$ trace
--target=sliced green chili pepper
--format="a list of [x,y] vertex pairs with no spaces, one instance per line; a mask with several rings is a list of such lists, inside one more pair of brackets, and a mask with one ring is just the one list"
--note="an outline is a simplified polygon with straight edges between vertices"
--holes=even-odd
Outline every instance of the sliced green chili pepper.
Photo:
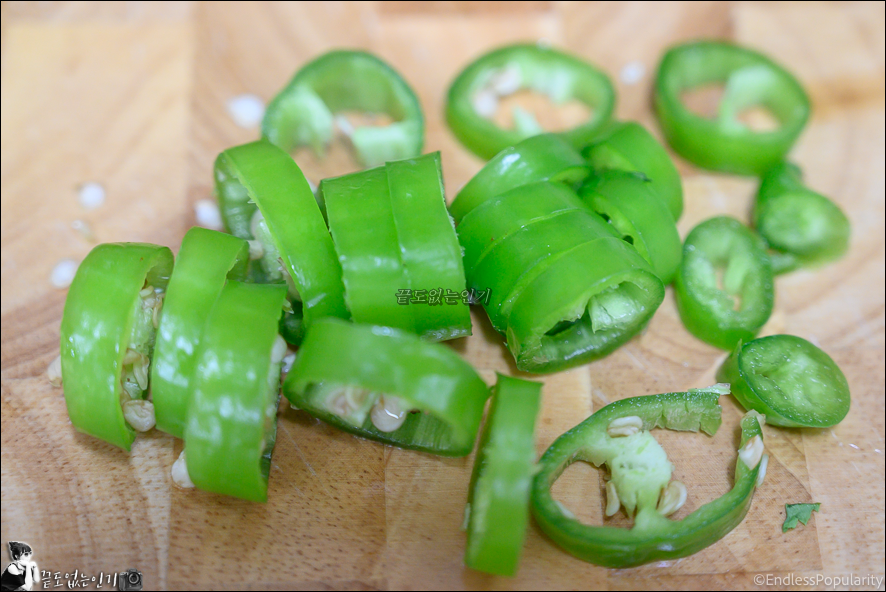
[[589,121],[573,129],[559,133],[572,147],[579,148],[587,144],[612,115],[615,102],[615,91],[607,75],[585,61],[550,48],[528,44],[500,48],[484,55],[465,68],[452,83],[447,96],[446,118],[455,136],[470,150],[482,158],[489,159],[507,147],[512,146],[529,136],[542,132],[528,113],[518,111],[515,115],[518,129],[502,129],[486,117],[484,102],[495,108],[499,97],[510,94],[522,88],[528,88],[547,95],[557,104],[575,98],[594,110]]
[[[703,168],[746,175],[761,175],[784,158],[805,125],[810,113],[809,99],[799,82],[787,71],[763,55],[749,49],[718,41],[699,41],[676,46],[668,51],[660,63],[655,84],[655,106],[662,129],[672,148],[686,159]],[[717,119],[707,119],[691,112],[682,102],[681,93],[706,84],[726,84]],[[768,132],[755,132],[738,120],[737,116],[744,110],[755,106],[763,106],[769,109],[780,123],[779,129]]]
[[[686,495],[685,485],[671,480],[672,467],[664,451],[648,430],[658,427],[684,431],[702,431],[714,435],[721,422],[718,397],[729,390],[719,386],[708,389],[630,398],[611,403],[556,440],[540,459],[541,470],[535,478],[532,494],[532,512],[539,526],[554,542],[579,559],[611,568],[621,568],[689,556],[721,539],[741,522],[750,507],[755,487],[761,483],[764,473],[762,432],[757,413],[751,412],[741,420],[741,441],[732,490],[716,500],[704,505],[682,520],[674,521],[666,517],[681,507]],[[613,515],[622,505],[635,520],[632,529],[583,525],[552,497],[551,487],[567,467],[577,460],[600,466],[606,463],[612,478],[607,484],[607,515]]]
[[[216,158],[215,169],[216,188],[226,226],[232,234],[241,238],[253,239],[252,225],[262,234],[263,256],[268,260],[264,271],[278,274],[273,279],[292,281],[294,289],[304,304],[304,322],[308,327],[315,319],[328,316],[348,318],[341,275],[341,270],[330,235],[313,193],[299,168],[288,154],[265,140],[226,149]],[[252,224],[257,209],[261,214],[260,224]]]
[[61,367],[68,413],[75,428],[129,451],[135,437],[134,426],[143,432],[154,425],[153,404],[145,400],[148,392],[150,364],[158,318],[164,292],[173,268],[173,256],[168,248],[142,243],[110,243],[96,246],[79,266],[66,300],[60,331]]
[[796,165],[783,163],[774,167],[762,178],[754,211],[754,225],[773,250],[772,258],[776,273],[782,273],[803,266],[820,264],[841,257],[848,248],[850,229],[849,220],[836,204],[826,197],[807,188],[802,183],[802,173]]
[[246,242],[230,235],[194,226],[188,231],[183,239],[176,265],[168,286],[162,318],[158,328],[151,370],[151,392],[155,411],[157,428],[182,439],[185,426],[197,351],[210,310],[228,278],[241,280],[245,277],[248,258],[248,246]]
[[669,284],[674,278],[682,256],[682,246],[675,222],[664,202],[654,193],[643,175],[617,170],[604,170],[588,179],[579,191],[579,195],[590,208],[610,223],[624,240],[635,247],[640,254],[651,264],[655,272],[664,284]]
[[[460,294],[466,287],[461,248],[446,208],[439,151],[418,158],[389,162],[385,165],[393,213],[402,260],[411,290],[433,290]],[[447,340],[472,334],[469,305],[459,301],[454,304],[444,304],[438,299],[435,304],[430,302],[425,308],[413,306],[416,333],[434,340]]]
[[275,441],[281,363],[285,352],[285,344],[277,334],[277,326],[286,293],[285,286],[252,284],[229,281],[222,290],[209,315],[198,353],[184,437],[188,476],[197,487],[204,490],[258,502],[266,502],[270,460]]
[[397,294],[400,289],[409,289],[409,283],[402,260],[386,171],[383,166],[368,170],[321,181],[320,189],[327,207],[327,214],[336,252],[341,265],[347,305],[355,322],[395,327],[411,332],[416,332],[413,306],[398,305]]
[[343,272],[347,303],[355,322],[393,327],[416,333],[432,341],[470,335],[469,309],[465,304],[443,305],[439,298],[433,306],[429,300],[424,306],[398,302],[398,294],[434,290],[461,293],[465,288],[461,251],[445,206],[438,152],[418,158],[388,163],[386,166],[321,181],[321,188],[336,249]]
[[607,355],[636,335],[648,322],[664,298],[664,286],[643,258],[621,239],[604,237],[577,246],[551,261],[544,271],[515,298],[508,317],[507,342],[520,370],[534,372],[552,372],[576,366]]
[[465,456],[472,449],[489,391],[475,371],[452,350],[442,345],[423,342],[417,337],[386,327],[356,325],[333,319],[316,322],[309,330],[294,364],[284,383],[284,393],[292,404],[337,427],[360,436],[401,447],[449,456]]
[[494,574],[511,576],[516,573],[529,515],[529,499],[535,467],[534,428],[541,397],[541,384],[498,374],[498,379],[494,388],[487,421],[482,433],[473,471],[465,513],[468,539],[465,554],[465,564],[470,568]]
[[412,157],[421,154],[424,138],[424,120],[419,101],[414,91],[392,67],[374,55],[360,51],[339,50],[326,53],[301,68],[287,85],[269,104],[262,123],[262,136],[288,152],[297,147],[308,145],[320,156],[333,135],[335,113],[349,110],[389,115],[395,122],[385,127],[357,127],[350,136],[360,163],[367,167],[378,166],[386,161]]
[[576,184],[588,175],[589,169],[579,153],[556,134],[544,134],[533,136],[503,150],[491,160],[464,186],[450,205],[450,212],[456,222],[460,223],[464,216],[483,202],[519,186],[541,181],[559,181],[568,185]]
[[683,194],[681,177],[664,147],[638,122],[611,122],[591,144],[582,150],[582,154],[593,168],[597,171],[611,169],[642,173],[649,181],[649,186],[659,198],[663,200],[675,221],[680,219],[683,208]]
[[604,236],[617,236],[613,229],[598,216],[582,207],[573,192],[561,185],[543,182],[519,187],[483,204],[471,212],[458,227],[459,237],[465,249],[465,264],[468,286],[474,290],[489,291],[486,309],[493,326],[502,333],[506,332],[508,316],[515,299],[546,267],[546,261],[580,244]]
[[679,313],[686,328],[699,339],[722,349],[732,349],[739,340],[751,340],[769,318],[773,308],[774,296],[772,265],[762,240],[737,220],[727,217],[716,217],[699,224],[688,235],[684,244],[682,262],[674,283]]
[[485,307],[495,328],[507,336],[508,346],[522,371],[545,372],[570,367],[607,354],[636,334],[649,319],[664,298],[663,285],[637,251],[623,241],[612,226],[580,204],[575,193],[560,184],[541,182],[512,190],[480,205],[469,213],[458,227],[459,237],[465,249],[465,268],[469,287],[489,292]]
[[838,424],[847,414],[850,407],[850,394],[847,380],[838,366],[825,352],[802,338],[789,335],[772,335],[738,345],[719,371],[718,379],[730,380],[735,398],[746,408],[764,414],[768,423],[788,427],[828,427]]

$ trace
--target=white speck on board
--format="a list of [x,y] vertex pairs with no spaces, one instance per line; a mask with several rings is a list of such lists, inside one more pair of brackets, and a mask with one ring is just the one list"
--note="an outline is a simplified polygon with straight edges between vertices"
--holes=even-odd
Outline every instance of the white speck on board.
[[214,200],[204,199],[196,202],[194,206],[196,219],[198,225],[215,230],[219,230],[223,229],[223,223],[217,203]]
[[78,191],[78,195],[81,206],[89,210],[94,209],[102,205],[105,200],[105,190],[101,184],[93,182],[88,182],[81,185]]
[[78,263],[71,259],[61,259],[53,269],[50,276],[50,280],[53,286],[59,288],[67,288],[71,283],[75,275],[78,268]]
[[263,117],[265,109],[264,103],[260,97],[252,94],[243,94],[230,99],[227,103],[227,108],[230,115],[237,125],[244,128],[252,128],[257,126],[261,121]]
[[624,84],[631,85],[638,83],[642,79],[645,74],[645,67],[643,63],[638,61],[632,61],[625,65],[620,72],[620,79]]

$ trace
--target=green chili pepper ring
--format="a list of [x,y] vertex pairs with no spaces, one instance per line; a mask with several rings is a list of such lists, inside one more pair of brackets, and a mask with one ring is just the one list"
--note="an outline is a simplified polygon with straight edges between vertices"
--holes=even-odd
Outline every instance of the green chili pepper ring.
[[538,131],[503,129],[477,112],[474,104],[477,93],[487,91],[487,85],[493,90],[503,82],[495,82],[495,77],[508,78],[504,83],[511,89],[529,88],[548,95],[557,103],[574,97],[594,110],[592,116],[587,123],[559,134],[576,149],[585,145],[611,116],[615,103],[615,91],[607,75],[581,59],[549,48],[531,44],[524,44],[500,48],[484,55],[465,68],[454,81],[449,89],[446,108],[446,119],[455,135],[470,151],[488,160],[507,147],[514,145]]
[[[445,345],[422,342],[418,337],[391,328],[347,323],[336,319],[323,319],[310,329],[283,387],[284,393],[293,405],[337,427],[363,437],[402,447],[449,456],[465,456],[472,450],[489,390],[471,366]],[[404,401],[404,408],[420,411],[408,414],[402,426],[390,432],[378,430],[371,421],[369,410],[385,393]],[[336,414],[330,407],[329,393],[339,387],[352,387],[364,394],[355,404],[359,409],[348,419]]]
[[850,407],[850,394],[848,382],[839,367],[824,351],[802,338],[790,335],[774,335],[739,344],[718,372],[718,379],[729,380],[732,384],[733,396],[746,408],[764,414],[769,424],[787,427],[828,427],[838,424],[847,414]]
[[517,569],[529,515],[529,498],[535,465],[534,428],[541,400],[541,384],[498,374],[498,379],[493,391],[488,418],[483,431],[472,474],[466,513],[468,538],[465,554],[465,564],[470,568],[501,575],[514,575]]
[[413,90],[393,68],[375,56],[365,52],[339,50],[327,53],[305,65],[268,105],[262,124],[262,136],[289,153],[294,147],[309,145],[320,155],[333,136],[334,113],[352,110],[389,115],[395,123],[384,127],[360,127],[354,130],[351,139],[359,161],[366,167],[381,165],[386,161],[412,157],[421,154],[424,141],[424,120],[419,101]]
[[150,315],[146,320],[139,292],[146,286],[165,289],[173,268],[173,254],[167,247],[137,243],[109,243],[96,246],[80,265],[68,293],[60,330],[61,361],[65,400],[72,423],[79,430],[129,451],[136,433],[125,420],[121,403],[123,392],[121,381],[125,357],[131,344],[137,340],[144,349],[139,354],[150,357],[153,340],[153,328],[148,337],[140,328],[144,321],[151,323]]
[[[806,124],[810,111],[809,99],[799,82],[787,71],[765,56],[749,49],[718,41],[699,41],[676,46],[667,52],[660,63],[655,83],[655,106],[662,129],[669,143],[681,156],[703,168],[746,175],[760,175],[783,159]],[[682,102],[681,93],[692,88],[722,82],[726,87],[717,119],[707,119],[691,112]],[[770,109],[780,123],[780,128],[770,132],[754,132],[736,119],[741,110],[761,104]]]
[[[539,460],[541,468],[534,481],[532,495],[532,512],[540,527],[557,545],[580,559],[610,568],[622,568],[688,556],[720,540],[741,522],[750,507],[754,491],[764,467],[762,460],[762,433],[757,414],[751,412],[741,420],[741,441],[732,490],[679,521],[670,520],[657,512],[653,498],[651,507],[641,499],[633,529],[584,525],[569,514],[552,498],[551,487],[567,467],[577,460],[598,465],[610,461],[638,435],[623,437],[609,434],[613,420],[624,419],[642,422],[642,431],[660,427],[677,430],[716,432],[720,424],[720,407],[716,400],[725,391],[715,388],[694,391],[628,398],[610,404],[558,438]],[[635,467],[622,467],[622,472],[651,470],[639,458]],[[642,491],[647,484],[640,477],[632,486]],[[745,458],[751,458],[752,469],[745,464]],[[671,468],[663,466],[669,479]],[[657,499],[658,491],[652,491],[652,497]]]

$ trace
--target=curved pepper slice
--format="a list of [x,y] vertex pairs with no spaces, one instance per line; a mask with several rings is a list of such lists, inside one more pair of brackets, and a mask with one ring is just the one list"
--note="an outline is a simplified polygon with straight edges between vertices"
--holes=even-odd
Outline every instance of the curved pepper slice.
[[850,409],[850,395],[848,382],[839,367],[824,351],[802,338],[790,335],[774,335],[739,344],[720,369],[717,378],[731,381],[734,397],[746,408],[764,414],[768,423],[788,427],[829,427],[841,422]]
[[[446,208],[439,151],[416,158],[390,162],[385,165],[393,214],[401,255],[411,291],[423,290],[434,291],[439,297],[442,293],[461,294],[466,287],[461,248],[453,225]],[[417,333],[430,339],[438,341],[471,335],[470,307],[461,301],[451,304],[437,298],[433,303],[430,298],[426,307],[412,305]]]
[[66,404],[72,423],[79,430],[129,451],[137,433],[124,417],[123,405],[146,399],[148,388],[148,365],[152,353],[157,318],[164,291],[173,268],[173,254],[168,248],[150,244],[132,243],[109,243],[96,246],[80,264],[66,299],[60,332],[61,366]]
[[683,250],[683,259],[675,281],[675,291],[679,313],[686,328],[699,339],[719,348],[730,350],[741,340],[751,340],[770,317],[774,303],[774,283],[771,262],[762,240],[737,220],[725,216],[710,219],[696,226],[686,238]]
[[[784,158],[808,120],[810,109],[809,99],[799,82],[787,71],[765,56],[749,49],[719,41],[699,41],[673,47],[663,57],[656,76],[654,101],[659,120],[666,138],[674,150],[686,159],[703,168],[746,175],[761,175]],[[706,84],[726,84],[717,119],[707,119],[691,112],[682,102],[681,93]],[[754,132],[738,120],[737,116],[744,110],[756,106],[766,106],[780,122],[778,129],[768,132]]]
[[665,285],[670,284],[681,261],[682,246],[676,225],[666,205],[651,189],[646,178],[638,174],[616,170],[604,170],[588,179],[579,191],[579,195],[588,206],[612,225],[625,241],[634,246],[637,250],[652,266],[655,272]]
[[636,122],[612,122],[595,138],[594,143],[583,149],[582,153],[592,168],[598,171],[610,169],[642,173],[649,181],[649,186],[666,205],[675,221],[680,219],[683,208],[683,194],[681,177],[666,150],[643,126]]
[[782,163],[772,168],[762,178],[754,210],[754,224],[757,230],[773,250],[772,257],[776,274],[787,272],[801,266],[821,264],[841,257],[848,249],[850,226],[848,218],[836,204],[826,197],[805,187],[802,183],[802,175],[798,166],[788,163]]
[[270,460],[276,437],[276,415],[279,398],[280,371],[285,345],[277,334],[277,326],[286,293],[285,286],[277,284],[251,284],[229,281],[222,290],[209,314],[198,353],[184,437],[188,475],[195,485],[204,490],[258,502],[266,502]]
[[400,290],[409,289],[409,283],[402,259],[385,166],[321,181],[320,188],[326,207],[329,226],[342,272],[347,305],[354,322],[389,326],[416,333],[414,306],[398,304],[397,295]]
[[541,134],[526,139],[501,151],[480,170],[459,192],[450,206],[450,213],[457,223],[460,223],[466,214],[484,202],[519,186],[541,181],[558,181],[568,185],[576,184],[588,175],[589,169],[579,153],[556,134]]
[[196,365],[196,355],[210,311],[224,285],[227,278],[239,280],[245,278],[248,259],[248,245],[244,240],[219,232],[194,226],[184,236],[175,268],[167,288],[161,321],[158,327],[151,370],[151,389],[157,428],[179,438],[183,437],[193,376]]
[[308,145],[318,154],[322,154],[333,135],[335,112],[354,111],[389,115],[395,122],[385,127],[357,127],[350,136],[358,159],[366,167],[381,165],[386,161],[412,157],[421,154],[424,141],[424,120],[419,101],[414,91],[392,67],[374,55],[361,51],[339,50],[326,53],[301,68],[283,90],[278,93],[268,106],[262,122],[262,137],[288,152],[297,147]]
[[493,391],[487,422],[483,430],[477,455],[474,463],[468,501],[465,510],[467,537],[464,563],[470,568],[494,574],[511,576],[516,573],[529,517],[529,498],[535,466],[534,427],[541,400],[541,384],[498,374],[498,379]]
[[636,335],[648,322],[664,298],[664,286],[644,259],[620,238],[603,237],[579,245],[555,258],[515,299],[508,317],[507,344],[521,370],[532,372],[551,372],[569,368],[607,355]]
[[[688,556],[712,544],[726,535],[741,522],[750,507],[755,489],[764,475],[762,433],[758,414],[751,412],[741,420],[741,440],[733,488],[723,496],[701,507],[682,520],[674,521],[664,517],[679,507],[670,496],[672,467],[664,451],[648,431],[656,427],[685,431],[702,431],[714,435],[721,422],[718,397],[729,390],[718,387],[624,399],[607,405],[557,439],[539,460],[541,468],[534,481],[532,493],[532,512],[539,526],[556,544],[579,559],[611,568],[621,568]],[[632,528],[590,526],[579,522],[552,497],[551,487],[567,467],[576,461],[607,465],[611,473],[607,494],[615,492],[613,514],[621,504],[635,520]]]
[[[576,203],[575,194],[562,186],[545,182],[520,187],[484,204],[472,212],[459,227],[459,234],[465,247],[465,263],[468,286],[477,291],[488,291],[486,309],[493,326],[502,333],[506,331],[508,316],[514,301],[529,284],[545,270],[550,260],[580,244],[605,236],[616,236],[615,232],[598,216],[584,208],[572,208],[567,204]],[[539,218],[526,220],[521,205],[532,198],[540,206],[547,206],[551,214]],[[489,232],[506,223],[510,223],[510,232],[505,232],[499,237]],[[560,210],[561,201],[567,208]],[[484,249],[484,243],[490,247]]]
[[[295,362],[284,383],[284,393],[293,405],[332,425],[362,437],[401,447],[448,456],[466,456],[473,447],[489,390],[473,369],[454,352],[445,346],[421,341],[418,337],[385,327],[356,325],[333,319],[326,319],[315,324],[308,332]],[[395,421],[379,421],[376,414],[387,414]]]
[[260,211],[269,234],[268,240],[273,243],[280,258],[280,268],[288,272],[304,305],[304,322],[308,327],[317,318],[329,316],[341,318],[349,318],[344,298],[341,270],[329,232],[312,191],[297,164],[281,149],[266,141],[259,141],[227,149],[219,155],[215,163],[216,188],[226,226],[234,236],[252,239],[251,222],[256,209]]
[[[441,295],[446,292],[460,295],[466,288],[460,247],[445,207],[439,152],[412,159],[390,162],[386,166],[321,181],[321,188],[331,231],[342,270],[348,307],[355,322],[393,327],[416,333],[430,340],[445,340],[470,334],[469,307],[464,303],[444,304]],[[409,302],[413,294],[420,291],[425,293],[425,303]]]
[[607,75],[585,61],[550,48],[529,44],[522,44],[500,48],[482,56],[465,68],[452,83],[447,96],[446,118],[455,136],[470,150],[482,158],[489,159],[504,149],[541,132],[534,120],[521,126],[517,116],[517,129],[502,129],[476,110],[478,105],[489,100],[497,103],[498,97],[526,88],[545,94],[558,103],[574,98],[589,106],[594,111],[589,121],[573,129],[559,133],[564,140],[575,148],[583,147],[610,118],[615,105],[615,91]]

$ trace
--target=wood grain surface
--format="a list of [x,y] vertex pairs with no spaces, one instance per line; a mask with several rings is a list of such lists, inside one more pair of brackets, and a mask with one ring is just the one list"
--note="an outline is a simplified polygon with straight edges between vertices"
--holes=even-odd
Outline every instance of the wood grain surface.
[[[642,3],[630,4],[441,2],[275,3],[6,2],[2,3],[2,528],[0,541],[27,540],[42,570],[92,577],[133,567],[143,571],[145,588],[489,588],[706,589],[776,587],[829,587],[827,578],[884,576],[884,11],[883,3]],[[651,81],[658,59],[669,45],[699,36],[732,39],[765,52],[794,72],[812,95],[814,116],[792,153],[812,187],[835,199],[850,217],[853,230],[849,255],[825,268],[778,277],[776,309],[764,332],[798,334],[823,347],[843,368],[851,387],[852,409],[841,425],[825,430],[764,429],[770,469],[745,521],[721,541],[690,558],[624,570],[601,569],[563,553],[530,525],[517,578],[494,578],[463,568],[464,535],[460,527],[473,458],[446,459],[386,447],[348,436],[293,410],[281,411],[266,506],[173,487],[168,471],[182,443],[157,431],[139,438],[129,454],[79,433],[69,423],[61,390],[50,388],[44,371],[58,352],[59,326],[65,295],[48,280],[60,259],[81,260],[95,244],[71,226],[77,219],[90,225],[95,241],[151,241],[177,249],[185,230],[195,223],[194,202],[211,197],[211,165],[219,150],[257,138],[258,131],[235,125],[225,103],[244,92],[269,100],[304,62],[334,47],[365,47],[393,64],[416,89],[427,117],[427,150],[441,150],[449,199],[483,164],[458,145],[441,118],[446,88],[459,70],[481,52],[509,42],[544,39],[601,66],[617,84],[619,119],[637,119],[658,133],[650,108]],[[670,291],[646,333],[602,361],[546,377],[537,433],[538,452],[609,400],[708,385],[725,354],[696,340],[683,329]],[[690,493],[678,519],[730,489],[740,407],[723,397],[723,427],[715,436],[657,433]],[[704,173],[677,159],[685,182],[686,210],[678,226],[682,236],[702,220],[724,212],[747,220],[756,181]],[[474,336],[451,344],[491,382],[495,371],[519,374],[481,310],[473,312]],[[574,465],[555,486],[555,496],[586,521],[603,523],[599,472]],[[299,153],[296,158],[313,181],[354,167],[343,145],[324,162]],[[782,535],[784,503],[815,502],[822,507],[808,525]],[[99,181],[108,192],[104,206],[86,211],[77,200],[78,185]],[[872,588],[843,579],[837,587]],[[626,67],[641,74],[637,82],[624,75]]]

